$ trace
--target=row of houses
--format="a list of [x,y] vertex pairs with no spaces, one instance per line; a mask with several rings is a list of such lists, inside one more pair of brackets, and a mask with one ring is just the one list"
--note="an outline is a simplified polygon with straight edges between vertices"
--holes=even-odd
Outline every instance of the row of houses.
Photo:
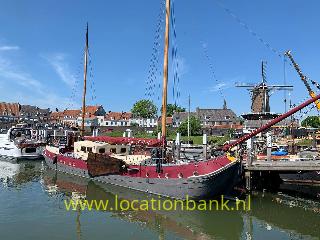
[[[157,118],[150,118],[146,119],[133,117],[132,113],[128,112],[111,112],[113,111],[106,112],[101,104],[100,106],[86,106],[86,113],[84,119],[84,125],[88,127],[95,127],[99,126],[108,127],[124,127],[135,126],[151,128],[156,127],[158,124]],[[59,123],[64,125],[73,126],[80,126],[82,122],[82,110],[65,110],[61,112],[53,112],[51,115],[51,123]]]
[[[153,128],[157,126],[161,123],[161,118],[147,118],[149,119],[135,117],[131,112],[111,112],[113,111],[106,112],[102,106],[87,106],[84,125],[94,127],[98,126],[114,128],[115,127],[125,127],[136,126],[148,128]],[[231,128],[236,129],[242,129],[241,121],[231,109],[224,108],[220,109],[203,109],[197,108],[195,112],[191,112],[189,116],[194,116],[200,120],[203,130],[209,134],[217,133]],[[67,125],[81,125],[82,119],[81,110],[65,110],[62,112],[55,112],[51,114],[52,121],[58,122]],[[167,117],[167,125],[176,128],[180,126],[182,122],[187,121],[188,116],[188,112],[177,112],[171,117]]]
[[50,121],[50,109],[42,109],[36,106],[26,105],[21,105],[18,103],[10,103],[0,102],[0,122],[9,123],[20,121],[23,121],[27,123],[46,122]]
[[[18,103],[0,103],[0,121],[9,122],[21,121],[28,122],[36,122],[56,124],[60,124],[66,126],[80,126],[82,122],[82,111],[79,109],[67,109],[60,111],[51,112],[50,109],[41,109],[35,106],[25,105],[21,105]],[[84,125],[87,127],[109,127],[111,128],[137,126],[147,128],[154,128],[161,124],[161,118],[150,118],[146,119],[133,116],[133,114],[129,112],[106,112],[102,105],[97,105],[95,106],[86,106],[86,112],[84,118]],[[189,116],[194,116],[200,120],[203,130],[209,134],[219,134],[220,132],[231,128],[236,129],[242,129],[241,121],[233,111],[225,106],[221,109],[206,109],[196,108],[196,112],[191,112]],[[183,121],[187,121],[188,116],[188,112],[177,112],[171,117],[167,117],[167,125],[175,128],[179,127]]]

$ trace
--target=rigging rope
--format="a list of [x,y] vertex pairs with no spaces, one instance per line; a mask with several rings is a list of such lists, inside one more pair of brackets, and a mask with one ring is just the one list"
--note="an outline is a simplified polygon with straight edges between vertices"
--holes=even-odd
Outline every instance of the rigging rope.
[[210,57],[208,51],[207,45],[206,44],[202,42],[201,44],[203,48],[205,57],[208,63],[209,69],[211,72],[213,81],[217,82],[216,83],[216,86],[218,86],[218,91],[222,99],[226,100],[226,98],[222,91],[222,87],[221,89],[222,83],[220,83],[216,76],[215,70],[214,69],[213,62]]
[[261,43],[268,49],[270,50],[279,57],[282,58],[283,55],[284,54],[272,46],[271,45],[270,43],[265,40],[256,32],[250,28],[248,24],[246,23],[231,10],[228,8],[218,0],[215,0],[215,1],[227,14],[233,18],[246,30],[257,40]]
[[79,63],[77,68],[76,73],[74,76],[75,80],[74,85],[73,85],[71,90],[71,94],[69,98],[69,101],[67,105],[67,109],[72,109],[76,107],[74,104],[75,103],[77,99],[75,98],[79,97],[79,98],[81,97],[76,95],[79,94],[79,91],[78,91],[80,83],[79,79],[80,79],[82,75],[84,61],[83,63],[83,56],[85,51],[83,48],[81,56],[79,58],[81,59]]
[[158,92],[158,100],[160,100],[160,80],[161,72],[159,68],[158,69],[159,63],[160,48],[161,44],[160,44],[162,36],[161,31],[162,33],[162,27],[164,19],[165,7],[165,1],[161,1],[159,14],[158,15],[158,19],[157,23],[156,28],[153,45],[152,52],[149,65],[148,76],[146,81],[145,96],[147,99],[151,100],[156,96],[156,92]]
[[177,106],[179,103],[180,96],[180,92],[179,85],[180,81],[179,62],[178,47],[177,42],[176,23],[175,8],[175,4],[174,0],[172,0],[171,3],[171,23],[172,29],[171,33],[172,37],[169,39],[172,39],[171,55],[172,59],[173,85],[172,93],[174,105]]
[[89,59],[88,64],[89,74],[88,74],[89,76],[88,81],[89,79],[90,89],[92,105],[96,105],[96,92],[94,79],[93,70],[92,57],[90,49],[88,49],[88,61]]

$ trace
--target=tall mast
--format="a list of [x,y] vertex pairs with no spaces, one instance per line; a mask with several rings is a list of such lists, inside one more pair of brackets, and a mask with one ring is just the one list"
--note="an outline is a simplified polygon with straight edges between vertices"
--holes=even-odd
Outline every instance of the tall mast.
[[81,132],[81,136],[84,136],[84,130],[85,132],[84,126],[84,122],[86,110],[86,89],[87,71],[88,53],[88,24],[87,22],[86,37],[85,53],[84,58],[84,82],[83,91],[82,108],[82,115]]
[[169,26],[170,6],[170,0],[166,0],[166,18],[165,33],[164,52],[164,59],[163,78],[163,85],[162,104],[162,119],[161,117],[162,123],[162,138],[165,142],[166,136],[166,124],[167,104],[167,93],[168,73],[168,58],[169,38]]

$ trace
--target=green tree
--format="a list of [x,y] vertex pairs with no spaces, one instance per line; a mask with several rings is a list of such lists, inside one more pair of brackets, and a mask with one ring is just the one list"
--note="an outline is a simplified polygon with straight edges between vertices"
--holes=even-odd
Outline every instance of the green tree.
[[172,116],[174,112],[185,112],[186,110],[187,109],[178,106],[174,104],[167,104],[167,116],[170,117]]
[[150,118],[155,117],[157,113],[157,108],[153,102],[152,101],[143,99],[138,101],[133,105],[132,112],[135,117]]
[[[202,130],[200,119],[196,118],[195,116],[191,116],[190,119],[190,135],[193,136],[197,136],[201,135],[201,128]],[[178,129],[178,132],[180,132],[182,136],[187,136],[188,134],[188,120],[185,120],[185,121],[181,123]]]
[[301,124],[303,127],[307,127],[318,128],[320,127],[320,118],[317,116],[309,116],[301,122]]

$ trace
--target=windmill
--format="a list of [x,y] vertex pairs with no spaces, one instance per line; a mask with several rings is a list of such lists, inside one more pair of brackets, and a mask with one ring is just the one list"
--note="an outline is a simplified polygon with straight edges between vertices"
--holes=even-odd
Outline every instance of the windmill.
[[270,108],[270,102],[269,104],[270,95],[275,91],[285,90],[293,91],[293,85],[268,85],[266,75],[266,62],[262,60],[261,69],[262,81],[257,84],[236,84],[236,87],[246,88],[250,92],[251,98],[251,113],[243,115],[244,118],[253,120],[256,119],[271,119],[279,115],[277,114],[271,113]]

